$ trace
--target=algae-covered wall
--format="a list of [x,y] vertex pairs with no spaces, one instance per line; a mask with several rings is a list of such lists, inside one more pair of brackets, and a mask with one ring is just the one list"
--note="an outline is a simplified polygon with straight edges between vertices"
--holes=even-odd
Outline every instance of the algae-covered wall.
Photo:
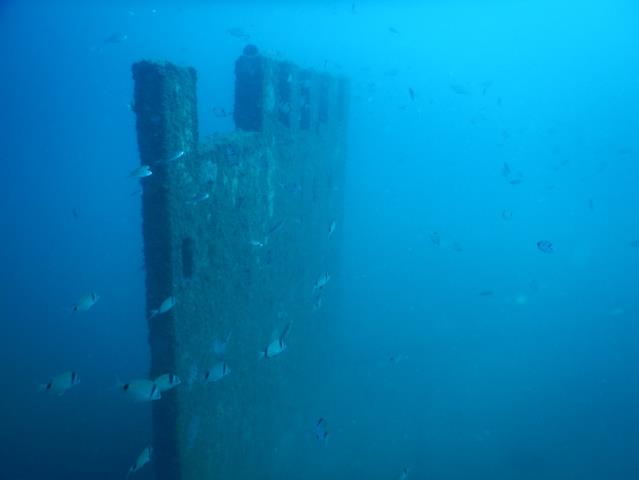
[[[163,63],[139,62],[133,68],[135,83],[135,106],[141,163],[151,167],[153,174],[143,180],[143,226],[149,313],[171,294],[177,300],[174,308],[149,320],[152,377],[169,372],[177,373],[184,383],[154,403],[155,463],[158,478],[191,480],[205,478],[283,478],[306,462],[296,447],[302,430],[313,430],[307,422],[318,409],[316,391],[326,382],[334,312],[337,307],[339,251],[348,82],[264,57],[249,46],[236,63],[235,121],[238,131],[198,144],[195,70]],[[230,334],[226,361],[231,373],[217,383],[203,383],[203,373],[218,361],[211,345]],[[258,353],[290,322],[287,351],[273,358],[258,360]],[[313,288],[318,278],[327,272],[331,278],[326,288]]]

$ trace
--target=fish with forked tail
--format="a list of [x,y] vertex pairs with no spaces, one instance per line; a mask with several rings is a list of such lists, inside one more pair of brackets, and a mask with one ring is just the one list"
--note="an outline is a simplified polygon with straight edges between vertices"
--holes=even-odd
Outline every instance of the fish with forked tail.
[[54,393],[60,396],[74,386],[80,383],[79,375],[74,371],[70,371],[61,374],[54,377],[45,384],[39,386],[40,391],[45,391]]
[[130,468],[127,474],[127,478],[132,474],[140,470],[144,466],[151,461],[153,451],[152,447],[148,446],[141,452],[135,462]]
[[290,330],[291,326],[291,322],[288,322],[280,334],[272,341],[265,348],[258,352],[258,359],[268,359],[280,354],[284,351],[287,347],[285,340]]

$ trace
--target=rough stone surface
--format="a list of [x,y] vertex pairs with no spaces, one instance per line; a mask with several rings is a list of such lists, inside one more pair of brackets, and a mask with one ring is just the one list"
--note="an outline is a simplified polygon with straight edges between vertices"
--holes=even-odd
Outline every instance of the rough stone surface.
[[[330,353],[339,281],[339,251],[348,94],[348,82],[258,55],[242,55],[236,63],[235,132],[198,143],[196,71],[166,63],[138,62],[133,67],[140,162],[150,166],[154,174],[143,180],[143,226],[148,312],[172,294],[178,301],[172,310],[149,320],[152,377],[169,372],[177,373],[184,383],[153,404],[155,466],[158,479],[214,479],[285,478],[315,461],[299,453],[298,444],[312,429],[312,419],[321,409],[321,388],[330,373],[326,355]],[[226,360],[232,372],[217,383],[202,384],[202,373],[216,362],[212,347],[213,340],[231,334]],[[293,322],[284,354],[267,360],[258,360],[258,354],[288,322]],[[313,290],[317,278],[327,271],[332,279],[322,291]],[[329,238],[331,222],[338,226]],[[180,151],[186,152],[179,159],[171,160]],[[324,304],[317,309],[319,296]]]

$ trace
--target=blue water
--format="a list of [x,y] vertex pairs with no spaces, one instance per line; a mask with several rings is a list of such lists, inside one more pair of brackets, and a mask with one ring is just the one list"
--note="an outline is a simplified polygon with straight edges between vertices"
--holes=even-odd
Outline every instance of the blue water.
[[[334,357],[336,378],[326,382],[334,400],[326,409],[333,440],[318,450],[318,462],[330,454],[344,466],[330,478],[396,478],[408,467],[408,478],[435,479],[604,479],[639,479],[639,298],[637,290],[639,223],[639,5],[631,1],[424,1],[391,6],[383,2],[231,3],[199,2],[34,2],[13,0],[0,3],[0,233],[0,319],[0,479],[121,479],[152,433],[149,408],[123,400],[114,390],[115,376],[132,379],[147,374],[149,354],[145,316],[140,201],[127,174],[138,165],[130,64],[146,57],[197,67],[201,133],[233,130],[232,119],[216,117],[213,108],[233,109],[233,63],[245,44],[227,31],[241,26],[261,49],[299,64],[351,77],[352,86],[346,176],[342,285],[344,304],[335,334],[340,346]],[[82,384],[60,398],[40,394],[36,385],[69,368],[80,371]],[[103,297],[87,316],[72,316],[69,311],[79,296],[92,289]],[[543,253],[536,247],[539,240],[552,241],[554,253]],[[121,43],[104,43],[114,32],[128,35]],[[137,475],[152,479],[152,468]]]

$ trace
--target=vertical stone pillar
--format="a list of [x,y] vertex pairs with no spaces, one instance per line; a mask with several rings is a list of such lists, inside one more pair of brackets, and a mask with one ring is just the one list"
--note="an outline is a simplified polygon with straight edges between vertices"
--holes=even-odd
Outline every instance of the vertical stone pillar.
[[[180,164],[172,159],[184,151],[186,155],[196,155],[198,140],[198,127],[196,89],[196,71],[191,68],[181,68],[168,63],[158,63],[143,61],[133,65],[134,91],[134,108],[137,118],[137,135],[141,164],[151,167],[152,175],[141,180],[143,191],[142,197],[144,256],[146,272],[146,290],[147,316],[169,296],[174,295],[175,269],[180,252],[172,234],[174,213],[176,202],[170,182]],[[157,469],[166,478],[179,478],[177,466],[177,441],[174,417],[177,406],[174,397],[168,396],[160,402],[153,402],[154,442]],[[169,312],[159,321],[149,321],[149,338],[151,349],[151,378],[175,369],[175,317]]]

